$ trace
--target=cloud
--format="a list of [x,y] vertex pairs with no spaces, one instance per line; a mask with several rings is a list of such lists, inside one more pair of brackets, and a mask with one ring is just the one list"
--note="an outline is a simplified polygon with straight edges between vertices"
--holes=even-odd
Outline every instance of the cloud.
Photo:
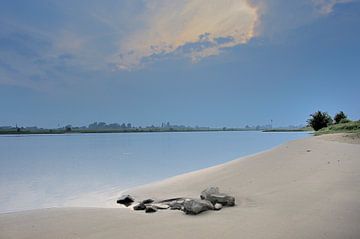
[[146,10],[142,17],[145,23],[143,27],[129,34],[120,45],[120,51],[119,55],[120,62],[117,64],[120,69],[126,69],[138,66],[142,61],[155,56],[164,55],[171,53],[183,55],[190,58],[194,63],[202,58],[219,54],[222,49],[234,46],[248,42],[255,34],[254,30],[257,22],[257,9],[249,4],[247,0],[190,0],[184,1],[162,0],[151,0],[146,3]]
[[348,3],[354,1],[352,0],[313,0],[313,2],[315,5],[315,6],[321,14],[328,14],[332,12],[335,5],[337,4],[344,3]]
[[299,1],[277,0],[188,0],[181,1],[165,0],[147,0],[145,11],[140,17],[144,24],[135,30],[129,32],[127,37],[123,39],[119,45],[118,53],[111,59],[119,69],[131,70],[141,66],[145,63],[156,59],[168,56],[178,56],[188,58],[193,62],[197,62],[203,58],[220,54],[224,49],[248,43],[253,37],[276,33],[306,24],[323,15],[330,13],[336,4],[350,2],[352,0],[307,0]]
[[[42,1],[36,0],[26,8],[28,12],[22,12],[12,5],[13,1],[8,0],[8,4],[0,9],[0,84],[9,84],[29,86],[42,85],[79,81],[112,74],[118,70],[135,70],[155,61],[170,58],[185,58],[194,63],[211,56],[216,56],[228,49],[242,44],[246,44],[255,37],[277,36],[282,32],[310,23],[316,19],[332,12],[337,4],[351,2],[351,0],[305,0],[299,1],[277,0],[132,0],[84,1],[49,1],[53,4],[44,5]],[[46,18],[39,13],[46,12]],[[28,18],[30,14],[35,17]],[[35,83],[32,79],[37,79]]]

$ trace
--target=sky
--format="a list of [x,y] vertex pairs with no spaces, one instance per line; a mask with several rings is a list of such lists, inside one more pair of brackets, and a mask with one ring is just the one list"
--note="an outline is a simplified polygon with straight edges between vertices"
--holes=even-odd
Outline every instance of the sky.
[[130,122],[134,125],[160,125],[162,121],[176,124],[218,127],[242,127],[246,125],[269,124],[272,119],[275,126],[281,126],[305,124],[311,113],[318,110],[326,111],[332,115],[341,110],[354,120],[360,119],[360,26],[360,0],[183,0],[64,0],[60,1],[52,0],[0,0],[0,125],[10,125],[54,127],[70,124],[75,126],[86,125],[93,122]]

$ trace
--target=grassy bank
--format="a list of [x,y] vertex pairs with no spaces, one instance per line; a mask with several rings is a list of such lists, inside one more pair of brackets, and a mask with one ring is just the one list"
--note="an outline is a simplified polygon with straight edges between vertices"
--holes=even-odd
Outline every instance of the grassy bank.
[[351,121],[353,122],[343,123],[331,125],[316,132],[315,135],[329,134],[336,133],[360,133],[360,121]]

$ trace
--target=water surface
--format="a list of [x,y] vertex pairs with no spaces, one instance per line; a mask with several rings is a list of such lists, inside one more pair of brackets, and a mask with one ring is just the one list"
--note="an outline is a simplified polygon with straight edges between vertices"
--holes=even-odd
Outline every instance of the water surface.
[[306,133],[272,133],[250,132],[188,132],[184,133],[141,133],[42,135],[0,136],[0,212],[5,212],[48,207],[71,206],[104,206],[109,205],[109,198],[124,189],[162,179],[179,174],[219,164],[243,156],[266,150],[290,140],[302,138],[310,135]]

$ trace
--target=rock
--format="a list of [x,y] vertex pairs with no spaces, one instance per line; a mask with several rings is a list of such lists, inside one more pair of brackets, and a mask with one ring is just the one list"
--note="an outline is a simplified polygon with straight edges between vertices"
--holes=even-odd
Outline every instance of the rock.
[[169,209],[170,206],[166,204],[152,204],[151,206],[156,208],[157,209],[164,210]]
[[219,188],[215,187],[210,187],[201,192],[200,198],[203,199],[210,201],[213,204],[219,203],[223,205],[224,206],[234,206],[235,204],[235,198],[233,197],[219,192]]
[[235,204],[235,198],[231,196],[229,196],[225,194],[211,194],[210,196],[206,198],[208,200],[214,204],[219,203],[223,205],[224,206],[234,206]]
[[183,210],[183,205],[181,204],[174,204],[170,206],[170,210]]
[[221,210],[223,206],[221,205],[223,204],[217,203],[214,205],[214,210]]
[[167,199],[159,201],[159,203],[169,203],[175,201],[181,200],[185,200],[185,198],[169,198],[171,199]]
[[211,202],[210,202],[206,200],[190,199],[186,199],[184,203],[184,206],[183,211],[187,214],[197,215],[198,214],[205,211],[214,209],[214,207]]
[[149,204],[154,202],[154,200],[152,199],[145,199],[147,200],[143,200],[142,203],[145,204]]
[[[165,210],[170,208],[172,210],[181,210],[188,214],[196,215],[202,212],[209,210],[221,210],[223,206],[235,206],[235,198],[224,193],[220,193],[219,188],[215,187],[209,187],[201,192],[200,199],[180,198],[173,198],[167,199],[160,201],[156,201],[152,199],[147,199],[140,202],[133,206],[133,210],[145,210],[146,213],[153,213],[159,210]],[[117,201],[117,203],[122,204],[128,207],[135,201],[133,197],[129,195],[122,195]]]
[[146,213],[152,213],[157,212],[157,209],[155,207],[151,206],[147,206],[145,210]]
[[206,199],[209,195],[214,194],[220,194],[219,188],[217,187],[210,187],[206,189],[201,192],[200,198],[202,199]]
[[175,200],[177,201],[173,201],[168,204],[169,205],[171,210],[182,210],[184,206],[184,201],[186,200]]
[[145,210],[146,208],[145,204],[142,202],[138,204],[133,207],[134,210]]
[[127,207],[129,206],[135,201],[133,197],[129,195],[124,195],[120,197],[117,201],[118,204],[122,204],[126,206]]

